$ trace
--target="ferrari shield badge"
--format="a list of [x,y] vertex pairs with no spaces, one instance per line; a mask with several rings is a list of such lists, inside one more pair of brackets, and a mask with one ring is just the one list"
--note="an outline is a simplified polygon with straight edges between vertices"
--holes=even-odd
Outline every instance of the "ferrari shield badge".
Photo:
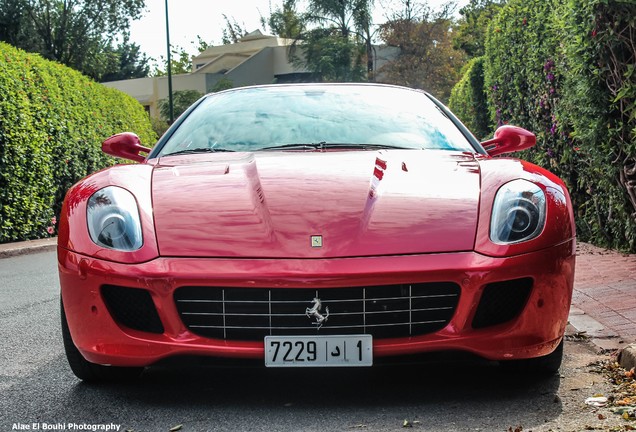
[[319,248],[323,246],[323,240],[321,235],[312,235],[311,238],[311,247],[314,248]]

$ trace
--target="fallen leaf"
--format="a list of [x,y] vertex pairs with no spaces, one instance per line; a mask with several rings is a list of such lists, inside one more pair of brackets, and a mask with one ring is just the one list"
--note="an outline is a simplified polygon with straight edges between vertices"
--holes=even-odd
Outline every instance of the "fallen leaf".
[[173,427],[168,431],[172,432],[176,432],[179,431],[184,427],[182,426],[184,425],[181,424],[177,425]]
[[602,414],[598,414],[598,419],[601,420],[605,420],[606,418],[607,417]]

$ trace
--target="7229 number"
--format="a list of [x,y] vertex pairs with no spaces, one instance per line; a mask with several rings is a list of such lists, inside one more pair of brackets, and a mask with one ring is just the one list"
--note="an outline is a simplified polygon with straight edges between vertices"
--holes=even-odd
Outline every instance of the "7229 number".
[[282,356],[282,361],[287,362],[292,362],[317,361],[317,345],[315,341],[298,341],[294,342],[290,341],[272,341],[271,344],[274,349],[272,360],[273,362],[280,361],[279,355]]

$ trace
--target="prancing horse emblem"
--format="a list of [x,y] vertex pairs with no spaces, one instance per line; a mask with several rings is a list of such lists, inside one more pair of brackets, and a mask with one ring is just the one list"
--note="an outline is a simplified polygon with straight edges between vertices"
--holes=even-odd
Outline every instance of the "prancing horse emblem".
[[306,316],[310,318],[313,317],[317,320],[313,324],[318,326],[317,329],[320,329],[324,323],[328,320],[329,313],[329,309],[327,306],[325,309],[325,316],[320,313],[322,306],[320,298],[313,298],[313,307],[310,308],[306,308]]

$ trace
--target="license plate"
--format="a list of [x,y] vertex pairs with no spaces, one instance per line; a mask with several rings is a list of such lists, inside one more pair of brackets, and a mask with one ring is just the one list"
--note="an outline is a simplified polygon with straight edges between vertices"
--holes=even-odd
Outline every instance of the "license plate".
[[372,335],[348,335],[344,336],[265,336],[265,367],[338,367],[373,366]]

